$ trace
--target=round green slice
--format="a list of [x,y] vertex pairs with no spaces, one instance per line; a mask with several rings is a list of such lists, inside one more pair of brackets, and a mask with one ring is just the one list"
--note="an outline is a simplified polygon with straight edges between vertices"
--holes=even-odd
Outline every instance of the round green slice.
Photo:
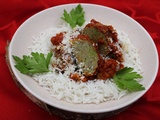
[[98,66],[99,55],[98,54],[95,48],[92,43],[93,42],[87,41],[89,40],[76,39],[72,41],[72,43],[73,53],[77,61],[77,63],[80,68],[81,69],[82,69],[84,75],[86,76],[90,76],[94,74],[95,73]]
[[86,36],[90,36],[88,37],[95,42],[98,42],[99,39],[103,39],[104,41],[106,39],[105,36],[101,31],[94,27],[85,27],[83,31],[83,34],[88,35]]
[[[98,43],[98,47],[99,53],[105,56],[108,55],[109,49],[108,48],[108,44],[104,33],[103,33],[98,29],[94,27],[85,27],[83,31],[83,34],[88,36],[94,43]],[[100,41],[99,40],[103,41],[103,43],[99,43]]]

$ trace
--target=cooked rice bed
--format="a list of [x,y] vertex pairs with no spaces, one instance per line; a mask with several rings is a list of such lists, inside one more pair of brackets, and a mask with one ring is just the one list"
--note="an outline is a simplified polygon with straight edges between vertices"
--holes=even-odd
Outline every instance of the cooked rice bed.
[[[70,73],[74,72],[75,67],[71,65],[66,67],[64,74],[59,73],[59,75],[56,71],[56,67],[54,69],[50,63],[49,68],[52,72],[45,73],[41,74],[37,74],[33,76],[33,79],[41,86],[49,92],[50,92],[50,95],[57,99],[62,100],[73,103],[92,103],[99,104],[99,103],[111,100],[117,100],[128,94],[128,92],[124,90],[120,90],[113,81],[112,79],[106,80],[107,81],[101,80],[94,80],[86,82],[76,82],[70,79],[69,77]],[[79,30],[83,29],[82,28],[78,27],[76,29],[72,30],[69,25],[64,24],[55,28],[49,28],[41,33],[40,32],[39,36],[33,37],[33,44],[28,48],[33,52],[40,52],[46,54],[52,50],[50,49],[53,49],[52,43],[50,42],[50,38],[58,33],[62,32],[66,32],[66,33],[62,42],[66,45],[64,49],[66,52],[70,53],[71,51],[69,44],[69,40],[76,37],[79,33]],[[121,31],[117,31],[118,35],[118,39],[119,41],[122,45],[122,51],[124,59],[124,63],[123,61],[124,66],[133,67],[136,72],[141,73],[141,64],[138,52],[139,52],[132,44],[129,39],[128,35]],[[53,56],[51,60],[51,63],[56,60],[57,59]]]

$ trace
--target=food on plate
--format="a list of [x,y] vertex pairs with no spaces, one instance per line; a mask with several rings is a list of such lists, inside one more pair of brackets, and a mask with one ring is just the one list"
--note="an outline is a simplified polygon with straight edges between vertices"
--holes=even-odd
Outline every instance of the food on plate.
[[[122,52],[121,45],[118,41],[117,37],[117,33],[113,28],[110,24],[110,26],[104,25],[96,20],[92,19],[79,33],[76,38],[70,38],[72,39],[68,40],[68,44],[63,44],[63,38],[66,33],[67,32],[61,32],[57,34],[51,38],[51,41],[54,47],[53,51],[55,52],[55,57],[59,58],[60,59],[58,64],[53,63],[53,66],[60,68],[61,73],[62,71],[65,72],[65,68],[70,64],[74,66],[75,66],[75,71],[70,73],[70,78],[71,78],[76,81],[80,81],[82,80],[83,82],[89,80],[100,79],[105,80],[113,77],[116,73],[118,71],[124,67],[123,63],[123,57]],[[64,48],[66,46],[70,47],[70,53],[65,51]]]
[[[22,59],[14,55],[12,56],[16,62],[15,66],[20,72],[24,74],[28,74],[41,86],[45,89],[50,92],[51,96],[52,96],[58,99],[73,103],[99,103],[111,100],[117,100],[121,98],[131,92],[140,91],[146,89],[138,82],[142,78],[141,74],[142,70],[138,50],[133,46],[128,37],[124,32],[117,30],[111,25],[106,25],[94,19],[92,19],[89,23],[85,22],[84,15],[83,7],[79,4],[76,8],[71,10],[70,15],[65,9],[62,19],[67,22],[61,25],[56,27],[52,27],[45,30],[38,36],[34,36],[32,45],[29,48],[31,52],[31,56],[27,56]],[[28,73],[28,71],[35,71],[32,73]],[[44,68],[45,70],[40,69]]]

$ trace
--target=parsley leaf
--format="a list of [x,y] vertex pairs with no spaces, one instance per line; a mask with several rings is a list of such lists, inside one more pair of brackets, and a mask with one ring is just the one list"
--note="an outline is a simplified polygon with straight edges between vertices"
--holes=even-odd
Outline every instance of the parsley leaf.
[[23,55],[23,59],[22,59],[18,57],[13,55],[14,56],[12,56],[15,61],[16,61],[16,65],[15,66],[21,73],[26,74],[32,75],[32,74],[45,72],[49,72],[48,66],[50,62],[51,56],[52,58],[52,54],[51,52],[47,54],[46,59],[44,55],[44,54],[36,52],[32,52],[31,55],[32,56],[29,56]]
[[74,8],[69,12],[71,13],[66,13],[68,12],[64,9],[63,17],[60,18],[62,19],[68,23],[69,23],[72,28],[76,27],[76,25],[81,26],[83,25],[85,21],[84,17],[84,13],[85,13],[83,10],[82,6],[79,4],[79,6],[78,4],[74,10]]
[[114,81],[120,89],[126,90],[126,89],[130,92],[140,91],[146,89],[142,86],[144,85],[139,84],[137,80],[136,79],[142,78],[142,76],[136,72],[133,72],[134,69],[130,67],[126,67],[122,69],[115,74],[113,78]]

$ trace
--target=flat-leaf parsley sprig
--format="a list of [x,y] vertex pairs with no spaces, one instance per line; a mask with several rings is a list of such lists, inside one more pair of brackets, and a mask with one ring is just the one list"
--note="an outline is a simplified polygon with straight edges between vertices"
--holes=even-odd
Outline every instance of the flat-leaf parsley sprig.
[[16,63],[15,67],[23,74],[34,75],[32,74],[38,73],[49,72],[48,65],[49,67],[50,60],[52,56],[52,52],[49,52],[46,57],[46,59],[44,55],[44,54],[36,52],[31,52],[31,56],[23,55],[23,59],[20,58],[16,56],[12,55],[12,56]]
[[85,12],[83,11],[83,7],[79,4],[75,7],[77,8],[73,8],[70,12],[69,14],[64,8],[63,18],[62,16],[61,19],[62,19],[68,23],[69,23],[72,28],[76,27],[76,25],[81,26],[84,24],[85,20],[84,16]]
[[137,79],[143,78],[142,77],[142,76],[136,72],[133,72],[134,69],[130,67],[126,67],[122,69],[115,74],[113,78],[114,81],[120,89],[127,90],[130,92],[134,92],[144,90],[146,89],[139,83],[138,83]]

